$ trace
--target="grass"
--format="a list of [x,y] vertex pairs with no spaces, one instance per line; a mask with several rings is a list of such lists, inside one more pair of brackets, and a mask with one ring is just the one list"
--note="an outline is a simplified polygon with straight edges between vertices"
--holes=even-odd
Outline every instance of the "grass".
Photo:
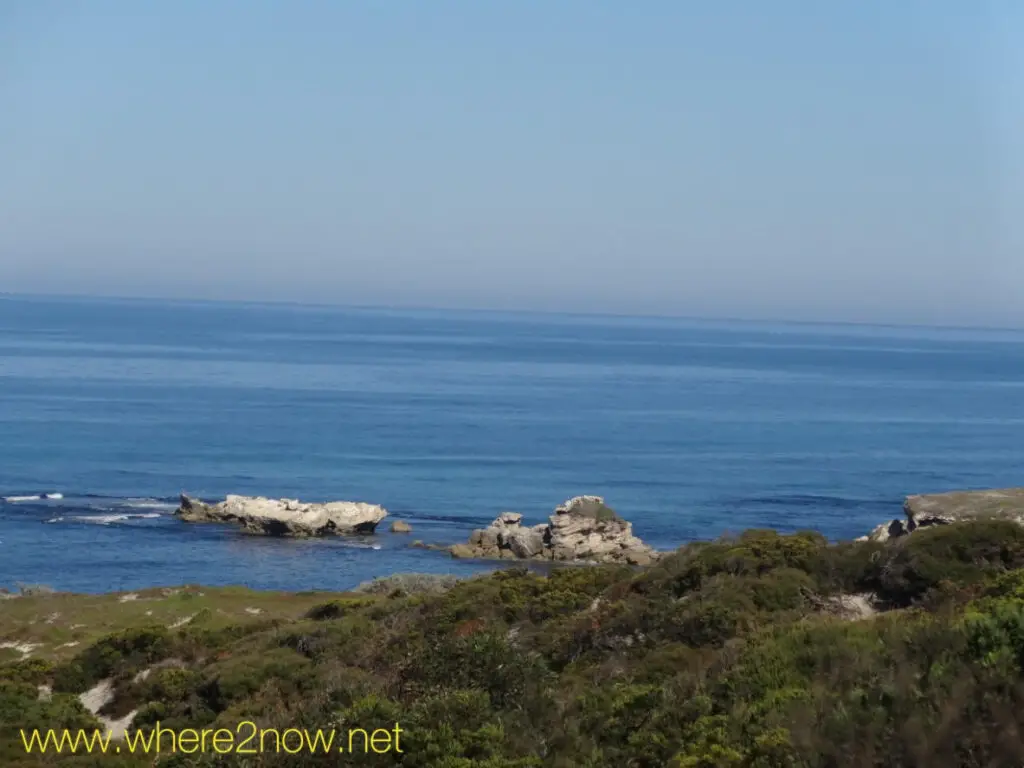
[[[253,591],[243,587],[212,587],[184,586],[172,588],[152,588],[135,592],[98,595],[82,595],[66,593],[32,593],[0,603],[0,644],[33,645],[30,657],[55,662],[72,658],[84,648],[109,635],[140,626],[171,627],[175,625],[215,630],[231,627],[291,621],[301,617],[313,607],[339,595],[325,592],[290,593]],[[25,655],[13,648],[2,648],[0,652],[0,662],[19,660]]]

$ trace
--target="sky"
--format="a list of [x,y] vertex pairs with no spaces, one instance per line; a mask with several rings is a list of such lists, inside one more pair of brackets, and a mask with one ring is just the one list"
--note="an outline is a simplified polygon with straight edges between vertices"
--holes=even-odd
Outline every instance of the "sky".
[[132,0],[25,0],[0,3],[0,292],[46,293],[840,321],[1024,327],[1024,5],[1014,0],[865,0],[825,3],[656,0],[432,0],[428,2],[196,0],[141,4]]

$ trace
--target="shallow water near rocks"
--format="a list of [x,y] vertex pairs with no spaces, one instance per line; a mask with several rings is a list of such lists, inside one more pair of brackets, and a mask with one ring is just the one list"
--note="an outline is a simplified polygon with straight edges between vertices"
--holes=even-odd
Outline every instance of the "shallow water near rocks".
[[[0,497],[16,499],[0,502],[0,584],[45,583],[60,589],[95,592],[184,583],[235,584],[287,590],[342,589],[397,571],[470,573],[490,566],[408,547],[412,540],[455,543],[505,510],[521,511],[527,524],[542,522],[557,504],[577,494],[598,494],[633,524],[635,533],[660,549],[749,527],[814,528],[835,539],[858,536],[899,513],[906,493],[1024,485],[1024,332],[250,305],[0,297]],[[380,503],[392,512],[376,536],[352,539],[276,540],[248,536],[230,527],[184,524],[171,517],[180,490],[212,500],[236,492],[312,500],[348,499]],[[412,523],[411,535],[386,532],[394,517]]]

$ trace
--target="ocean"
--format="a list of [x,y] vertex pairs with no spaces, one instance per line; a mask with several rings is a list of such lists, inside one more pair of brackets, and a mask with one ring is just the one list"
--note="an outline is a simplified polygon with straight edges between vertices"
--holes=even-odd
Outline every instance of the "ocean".
[[[884,520],[899,516],[905,494],[1024,484],[1024,331],[1004,331],[274,305],[0,296],[0,498],[0,586],[39,582],[63,590],[97,592],[189,583],[295,590],[346,589],[371,578],[401,571],[468,573],[490,566],[409,547],[411,539],[454,544],[507,509],[539,523],[566,497],[595,493],[633,523],[636,534],[660,549],[749,528],[816,529],[834,539],[860,536]],[[180,491],[212,500],[234,493],[317,500],[348,499],[379,503],[415,528],[411,536],[380,531],[370,538],[299,541],[252,537],[228,527],[183,524],[171,516]]]

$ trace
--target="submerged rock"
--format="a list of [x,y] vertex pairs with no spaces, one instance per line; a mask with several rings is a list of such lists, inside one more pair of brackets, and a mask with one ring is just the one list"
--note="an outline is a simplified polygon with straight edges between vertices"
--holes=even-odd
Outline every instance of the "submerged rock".
[[984,519],[999,519],[1008,520],[1024,525],[1024,488],[974,491],[958,491],[945,493],[907,496],[904,505],[905,519],[896,519],[878,526],[869,534],[857,540],[882,542],[907,535],[920,528]]
[[530,527],[522,525],[522,517],[519,513],[505,512],[486,528],[473,531],[467,543],[454,545],[448,549],[454,558],[472,558],[531,559],[558,561],[577,561],[647,565],[657,559],[658,553],[633,534],[631,524],[605,505],[603,498],[595,496],[580,496],[569,500],[557,507],[547,523]]
[[371,534],[388,512],[381,506],[362,502],[340,501],[324,503],[303,503],[296,500],[228,495],[224,501],[216,504],[207,504],[182,494],[176,516],[187,522],[234,523],[252,533],[265,535],[303,537],[338,535]]
[[413,530],[410,524],[401,520],[394,520],[390,526],[390,532],[397,533],[409,533]]

